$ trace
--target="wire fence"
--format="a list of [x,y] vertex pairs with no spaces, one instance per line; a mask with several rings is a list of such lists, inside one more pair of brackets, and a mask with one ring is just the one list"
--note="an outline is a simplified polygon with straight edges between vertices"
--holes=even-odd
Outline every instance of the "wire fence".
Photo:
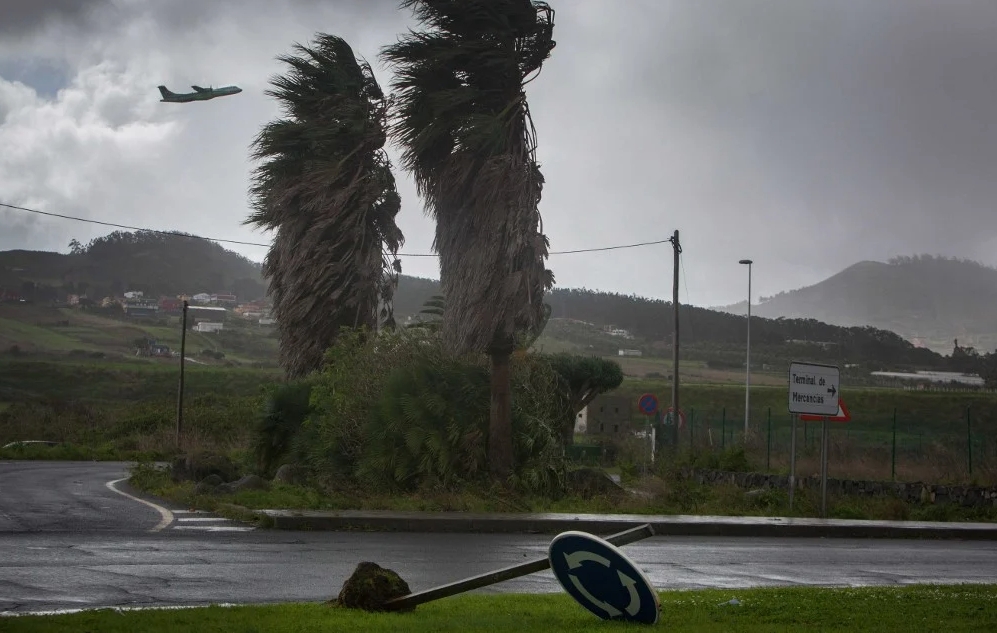
[[[997,480],[997,442],[992,431],[973,428],[973,411],[967,408],[960,416],[950,415],[938,420],[906,419],[895,412],[889,418],[865,419],[858,422],[829,422],[829,476],[841,478],[935,482],[985,480]],[[719,452],[742,447],[752,464],[768,472],[788,470],[792,440],[792,416],[777,414],[770,409],[750,419],[746,436],[743,417],[732,417],[723,409],[718,411],[690,408],[686,416],[685,428],[679,428],[676,448],[697,452],[708,451]],[[817,470],[822,422],[797,421],[797,464],[800,474],[809,469]]]
[[[938,416],[921,416],[895,412],[886,416],[863,416],[850,422],[829,422],[829,477],[839,479],[936,483],[997,483],[997,440],[995,436],[992,411],[979,412],[979,422],[974,423],[974,409],[967,408]],[[716,458],[743,450],[749,469],[759,472],[789,473],[793,418],[787,413],[765,409],[751,416],[745,435],[743,411],[690,407],[677,431],[668,421],[635,414],[628,429],[614,435],[588,436],[589,447],[579,446],[574,452],[580,458],[614,462],[635,458],[643,460],[650,458],[650,428],[654,427],[660,459],[676,459],[676,455],[693,456],[693,462],[723,464],[723,459],[700,459],[712,455]],[[822,422],[797,421],[796,446],[797,476],[818,475]],[[633,443],[633,431],[646,440]]]

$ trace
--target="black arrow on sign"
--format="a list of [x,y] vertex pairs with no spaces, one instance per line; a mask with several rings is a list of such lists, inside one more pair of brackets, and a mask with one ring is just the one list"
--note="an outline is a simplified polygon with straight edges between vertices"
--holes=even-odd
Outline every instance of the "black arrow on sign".
[[836,388],[832,385],[827,391],[833,397],[836,393]]

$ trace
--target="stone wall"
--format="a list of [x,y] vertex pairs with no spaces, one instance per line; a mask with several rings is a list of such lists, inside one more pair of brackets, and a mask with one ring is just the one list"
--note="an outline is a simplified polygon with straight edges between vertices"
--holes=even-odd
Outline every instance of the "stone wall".
[[[845,480],[829,478],[827,482],[828,495],[892,496],[908,502],[929,504],[954,503],[965,506],[997,506],[997,486],[947,485],[920,483]],[[705,484],[727,484],[749,489],[779,488],[785,490],[789,487],[788,475],[782,475],[697,469],[683,469],[681,476]],[[820,478],[815,476],[797,477],[796,485],[798,489],[820,490]]]

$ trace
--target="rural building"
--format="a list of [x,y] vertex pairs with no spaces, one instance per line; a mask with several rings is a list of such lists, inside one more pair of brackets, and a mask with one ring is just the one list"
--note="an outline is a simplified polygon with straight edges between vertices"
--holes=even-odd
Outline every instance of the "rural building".
[[588,406],[586,406],[576,415],[574,431],[577,433],[587,433],[587,418]]
[[637,349],[621,349],[617,352],[619,356],[628,357],[642,357],[642,351]]
[[214,304],[235,306],[237,303],[237,298],[235,295],[227,294],[212,294],[210,297],[210,302]]
[[276,320],[271,317],[261,317],[259,320],[259,324],[265,326],[276,325]]
[[212,306],[198,306],[192,305],[188,307],[188,315],[192,317],[206,319],[216,322],[225,320],[228,312],[225,308]]
[[193,330],[197,332],[206,333],[212,333],[220,331],[223,329],[223,323],[217,322],[199,322],[194,326]]
[[159,308],[161,312],[171,314],[177,314],[182,312],[183,306],[183,300],[175,298],[162,298],[159,302]]
[[585,416],[586,434],[591,435],[619,437],[628,433],[632,430],[631,423],[633,404],[630,398],[619,396],[599,395],[586,408]]
[[144,293],[141,291],[128,291],[123,294],[126,299],[139,299],[143,298]]
[[197,303],[208,304],[211,300],[211,295],[206,293],[199,293],[192,296],[190,301]]
[[126,302],[123,306],[124,311],[127,316],[136,317],[148,317],[155,316],[159,313],[159,308],[158,304],[146,302]]
[[612,336],[620,337],[628,339],[634,338],[632,334],[628,330],[620,328],[610,327],[606,327],[605,331]]

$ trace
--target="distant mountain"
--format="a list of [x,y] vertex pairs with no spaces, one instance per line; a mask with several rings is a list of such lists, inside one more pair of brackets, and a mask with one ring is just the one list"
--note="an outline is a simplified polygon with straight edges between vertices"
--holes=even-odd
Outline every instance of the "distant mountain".
[[[826,324],[813,319],[757,319],[752,315],[752,357],[760,364],[785,365],[791,359],[804,359],[841,365],[860,364],[867,370],[894,368],[921,369],[949,369],[949,359],[928,349],[918,348],[895,333],[870,327],[843,327]],[[673,310],[670,302],[654,299],[581,289],[556,288],[545,298],[554,319],[579,321],[602,328],[612,327],[624,330],[635,339],[619,338],[615,347],[603,340],[602,346],[593,348],[597,354],[612,355],[620,348],[639,348],[647,355],[669,356],[671,350]],[[742,367],[747,336],[744,317],[706,308],[682,305],[679,316],[682,327],[681,349],[685,358],[709,360],[718,366]],[[402,276],[395,295],[396,318],[401,324],[408,315],[416,314],[426,300],[440,292],[438,281]]]
[[[961,346],[971,346],[985,352],[997,349],[997,270],[972,261],[929,256],[895,258],[887,263],[871,261],[860,262],[815,285],[761,299],[752,309],[752,315],[771,318],[810,318],[841,326],[871,326],[892,331],[915,343],[942,353],[952,352],[956,338]],[[741,303],[718,309],[735,314],[745,315],[746,305]]]

